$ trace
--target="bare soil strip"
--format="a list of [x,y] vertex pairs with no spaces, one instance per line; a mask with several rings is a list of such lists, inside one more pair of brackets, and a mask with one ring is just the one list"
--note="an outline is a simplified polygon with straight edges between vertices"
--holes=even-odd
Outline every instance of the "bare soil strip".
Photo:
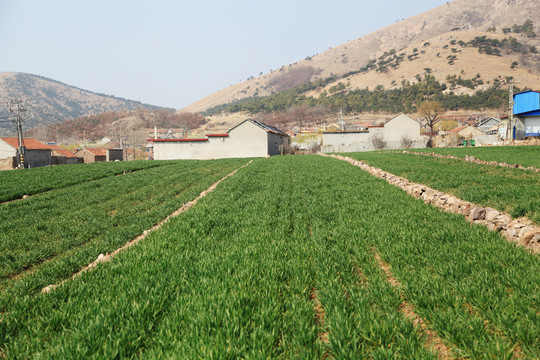
[[[325,312],[321,302],[318,297],[318,293],[316,288],[311,289],[311,300],[313,304],[313,310],[315,314],[315,319],[321,330],[318,334],[319,340],[324,345],[329,346],[329,336],[328,332],[323,330],[326,324],[325,319]],[[333,357],[330,353],[328,347],[320,360],[333,359]]]
[[[318,324],[322,329],[325,325],[325,312],[323,306],[318,298],[318,294],[317,289],[313,288],[311,292],[311,300],[313,303],[313,309],[315,313],[315,317]],[[324,332],[319,333],[319,337],[321,342],[328,344],[329,342],[328,336],[328,332],[322,331]]]
[[485,165],[498,166],[500,167],[515,168],[523,170],[529,170],[533,171],[538,172],[540,171],[538,168],[531,166],[525,167],[520,164],[509,164],[504,162],[488,161],[481,160],[473,156],[466,155],[464,159],[453,155],[444,155],[435,153],[413,152],[404,150],[400,152],[392,152],[395,153],[402,153],[414,155],[424,156],[428,156],[446,159],[453,159]]
[[508,214],[489,207],[484,207],[458,198],[452,195],[437,191],[424,185],[410,182],[406,179],[387,172],[351,158],[338,155],[320,155],[331,157],[348,162],[377,177],[384,179],[391,184],[404,190],[410,195],[414,197],[423,199],[425,203],[433,205],[444,211],[462,215],[470,222],[486,226],[490,230],[497,231],[509,241],[521,245],[535,253],[540,253],[540,227],[536,225],[529,219],[525,217],[514,219]]
[[[427,349],[435,351],[439,359],[453,359],[454,357],[452,351],[444,344],[442,340],[435,331],[429,329],[425,322],[415,311],[414,306],[407,301],[401,293],[402,302],[400,306],[400,311],[408,320],[412,322],[414,326],[420,330],[425,339]],[[394,287],[398,288],[403,287],[393,275],[389,265],[382,260],[377,252],[373,250],[374,256],[378,263],[379,267],[383,270],[387,277],[387,281]]]
[[[111,253],[105,254],[100,254],[97,259],[76,273],[72,275],[71,280],[94,268],[100,263],[108,262],[119,253],[135,245],[147,237],[149,233],[159,229],[172,218],[176,217],[190,208],[197,204],[198,201],[212,191],[223,181],[229,177],[233,176],[237,171],[251,164],[254,160],[250,160],[248,163],[226,175],[222,178],[213,184],[207,189],[199,194],[195,199],[186,203],[180,208],[160,222],[149,229],[144,231],[142,234]],[[59,283],[50,285],[41,290],[42,293],[48,293],[64,283],[70,279],[66,279]]]

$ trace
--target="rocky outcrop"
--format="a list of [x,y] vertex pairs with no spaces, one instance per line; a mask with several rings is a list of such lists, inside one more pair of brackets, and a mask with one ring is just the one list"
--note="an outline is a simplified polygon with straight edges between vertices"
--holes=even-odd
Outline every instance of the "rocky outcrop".
[[406,179],[369,165],[363,162],[351,158],[338,155],[323,155],[346,161],[377,177],[384,179],[391,184],[397,186],[416,198],[421,198],[426,204],[430,204],[437,207],[443,211],[462,215],[470,222],[483,225],[493,231],[497,231],[507,239],[512,242],[519,244],[536,253],[540,253],[540,227],[536,225],[530,220],[526,218],[520,218],[514,219],[508,214],[489,207],[484,207],[461,199],[455,196],[441,192],[423,185],[410,182]]

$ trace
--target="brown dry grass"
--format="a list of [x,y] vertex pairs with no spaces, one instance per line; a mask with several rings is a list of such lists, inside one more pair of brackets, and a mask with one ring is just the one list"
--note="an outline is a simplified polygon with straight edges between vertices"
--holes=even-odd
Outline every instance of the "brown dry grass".
[[[431,74],[441,83],[446,81],[447,75],[453,75],[460,76],[464,79],[470,79],[480,74],[484,84],[476,89],[484,89],[489,87],[498,76],[513,76],[518,83],[520,87],[530,87],[535,88],[540,81],[540,73],[528,69],[519,65],[515,70],[509,69],[513,61],[521,62],[519,54],[513,53],[506,54],[503,50],[503,56],[497,56],[480,54],[477,48],[469,47],[462,47],[458,44],[450,45],[451,40],[468,42],[477,36],[486,36],[490,38],[504,39],[505,35],[467,31],[447,33],[427,40],[431,45],[415,44],[398,51],[400,53],[412,54],[415,47],[420,52],[425,50],[425,54],[420,53],[418,59],[411,61],[405,59],[400,65],[398,69],[391,70],[387,73],[378,73],[373,70],[367,73],[357,74],[329,84],[323,89],[327,91],[339,82],[350,83],[349,90],[360,89],[367,87],[371,89],[378,85],[382,85],[385,89],[400,88],[402,80],[417,82],[415,75],[426,75],[425,67],[432,69]],[[476,91],[468,88],[459,87],[453,92],[458,93],[472,94]],[[458,56],[453,65],[448,64],[447,57],[453,55]],[[321,92],[309,92],[309,96],[318,97]],[[518,41],[528,41],[521,37],[518,37]],[[457,49],[457,53],[452,52],[452,48]]]
[[[213,106],[252,96],[257,92],[260,96],[268,95],[272,91],[271,80],[288,70],[308,66],[323,70],[317,78],[325,78],[333,74],[342,74],[357,70],[366,64],[368,60],[377,58],[389,49],[396,49],[399,53],[406,49],[410,55],[412,48],[417,47],[420,51],[425,42],[431,42],[434,46],[442,41],[450,41],[452,37],[461,36],[482,35],[488,27],[495,26],[498,30],[498,35],[490,34],[490,37],[501,37],[501,27],[510,27],[515,24],[522,24],[524,20],[540,11],[540,3],[536,0],[524,0],[518,3],[505,0],[455,0],[430,11],[400,21],[311,57],[269,72],[256,78],[236,84],[208,96],[188,106],[185,110],[195,112],[202,111]],[[514,72],[509,67],[515,56],[492,57],[500,62],[490,60],[488,55],[480,57],[468,52],[459,53],[457,63],[450,68],[443,62],[437,63],[436,53],[430,52],[430,56],[424,56],[408,65],[402,64],[402,70],[387,74],[378,74],[374,71],[358,80],[360,86],[373,88],[381,84],[388,88],[394,79],[399,85],[402,79],[411,79],[428,67],[438,71],[434,75],[439,79],[459,72],[463,67],[468,76],[480,72],[483,79],[490,80],[495,76],[511,75],[523,81],[522,86],[538,80],[540,70],[536,64],[536,70],[530,73],[523,72],[520,65]],[[517,34],[510,34],[522,41],[529,41]],[[452,31],[459,28],[462,33]],[[534,40],[537,46],[540,40]]]

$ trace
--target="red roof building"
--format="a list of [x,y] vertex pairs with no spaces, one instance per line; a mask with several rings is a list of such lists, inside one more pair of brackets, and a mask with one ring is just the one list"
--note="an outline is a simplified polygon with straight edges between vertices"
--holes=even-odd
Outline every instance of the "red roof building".
[[[23,138],[24,155],[22,158],[22,164],[25,168],[34,167],[42,167],[51,165],[51,150],[49,146],[31,138]],[[0,169],[11,169],[16,168],[19,160],[21,160],[18,149],[18,138],[2,137],[0,140]]]
[[[23,141],[23,145],[26,149],[27,150],[46,150],[50,149],[50,146],[40,142],[39,141],[32,138],[24,138]],[[2,140],[9,145],[15,149],[19,148],[18,147],[18,138],[14,138],[5,137],[1,138],[0,139],[1,140]]]
[[77,158],[72,152],[57,145],[48,145],[49,147],[52,151],[53,152],[53,156],[63,156],[70,159]]

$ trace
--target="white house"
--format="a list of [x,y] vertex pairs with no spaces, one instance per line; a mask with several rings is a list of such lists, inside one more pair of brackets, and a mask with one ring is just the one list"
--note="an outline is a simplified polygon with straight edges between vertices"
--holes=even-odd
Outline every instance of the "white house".
[[159,160],[186,159],[207,159],[230,158],[261,157],[272,155],[284,154],[288,149],[290,145],[290,139],[288,135],[282,131],[272,126],[253,120],[248,119],[238,124],[232,128],[226,133],[220,134],[208,134],[204,138],[192,139],[149,139],[148,141],[153,143],[154,159]]
[[367,130],[326,132],[323,133],[323,141],[321,151],[326,153],[341,152],[355,152],[375,150],[379,148],[393,149],[406,148],[425,148],[429,137],[420,134],[420,124],[415,120],[401,113],[387,122],[383,125],[375,126],[370,126]]

